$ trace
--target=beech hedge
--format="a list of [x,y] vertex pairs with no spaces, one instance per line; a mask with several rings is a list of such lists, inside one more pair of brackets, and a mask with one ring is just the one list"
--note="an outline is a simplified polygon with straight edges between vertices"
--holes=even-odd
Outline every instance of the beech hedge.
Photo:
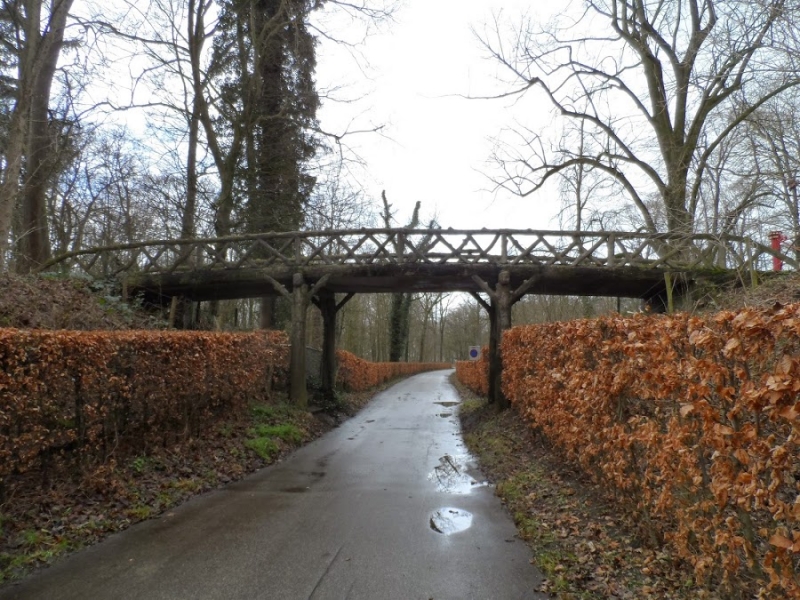
[[476,394],[483,396],[488,396],[488,387],[489,351],[488,347],[483,347],[480,356],[477,360],[463,361],[456,362],[456,375],[459,381]]
[[728,592],[731,597],[800,597],[800,304],[764,309],[751,308],[704,317],[688,315],[613,317],[512,328],[502,340],[503,391],[526,420],[588,474],[611,497],[629,508],[657,544],[662,543],[693,566],[698,582]]
[[[145,451],[154,444],[166,446],[201,433],[211,422],[245,409],[249,400],[268,397],[272,389],[285,389],[288,381],[289,359],[288,336],[283,332],[260,332],[241,334],[200,332],[124,331],[92,332],[0,329],[0,501],[8,477],[39,470],[45,480],[52,469],[67,466],[81,470],[84,466]],[[451,366],[437,363],[371,363],[344,351],[338,351],[339,368],[336,385],[347,391],[365,391],[397,377]]]
[[190,332],[84,332],[0,329],[0,490],[6,477],[40,467],[45,474],[55,461],[78,463],[102,461],[129,447],[140,453],[151,444],[164,444],[199,433],[204,425],[221,413],[243,409],[248,398],[268,396],[272,388],[287,381],[288,348],[286,335],[280,332],[233,334]]
[[447,363],[370,362],[360,358],[349,352],[338,349],[337,354],[338,363],[337,380],[337,386],[346,391],[364,391],[370,389],[401,376],[411,375],[426,371],[451,368],[451,364]]

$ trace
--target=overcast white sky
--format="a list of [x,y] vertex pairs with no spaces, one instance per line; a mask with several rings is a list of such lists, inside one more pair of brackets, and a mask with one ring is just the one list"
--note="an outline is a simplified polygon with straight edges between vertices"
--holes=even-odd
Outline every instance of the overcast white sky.
[[355,114],[359,117],[353,126],[357,129],[374,124],[386,124],[384,136],[373,134],[349,138],[349,142],[367,162],[367,173],[360,179],[369,196],[380,204],[380,190],[385,189],[402,225],[406,222],[417,200],[422,201],[424,218],[436,214],[441,226],[459,228],[559,228],[555,218],[560,205],[555,192],[523,199],[492,191],[493,183],[484,175],[490,171],[491,138],[520,118],[529,124],[550,120],[547,105],[537,105],[533,96],[513,105],[510,100],[468,100],[458,95],[484,96],[508,90],[498,82],[498,66],[489,60],[472,30],[483,31],[500,10],[506,20],[532,10],[530,0],[405,0],[394,21],[368,39],[362,51],[370,65],[361,70],[342,48],[324,42],[319,49],[318,80],[321,89],[346,81],[355,85],[339,95],[357,96],[369,89],[370,95],[353,104],[324,103],[320,115],[323,129],[341,133]]

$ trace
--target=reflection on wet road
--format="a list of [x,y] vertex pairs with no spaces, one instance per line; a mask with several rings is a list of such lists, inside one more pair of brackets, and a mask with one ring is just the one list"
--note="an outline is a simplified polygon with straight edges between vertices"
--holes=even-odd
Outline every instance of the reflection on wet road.
[[530,564],[529,549],[516,539],[513,525],[465,449],[457,422],[458,396],[447,381],[450,371],[439,371],[408,378],[380,394],[360,414],[282,462],[222,490],[197,498],[162,518],[135,526],[38,574],[21,585],[0,590],[0,599],[14,598],[105,599],[288,599],[438,600],[546,598],[535,592],[542,578]]
[[453,456],[446,454],[439,459],[439,463],[427,477],[435,483],[437,491],[452,494],[464,494],[469,493],[477,486],[485,486],[490,485],[485,481],[478,481],[471,476],[468,469],[474,468],[474,459],[468,454]]
[[450,507],[445,507],[434,512],[430,519],[430,525],[433,530],[442,534],[448,535],[468,529],[472,523],[473,515],[466,511]]

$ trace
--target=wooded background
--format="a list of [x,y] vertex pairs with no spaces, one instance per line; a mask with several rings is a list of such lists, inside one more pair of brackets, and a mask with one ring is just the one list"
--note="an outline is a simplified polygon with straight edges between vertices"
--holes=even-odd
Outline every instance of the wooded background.
[[[401,0],[154,0],[150,2],[74,0],[2,0],[0,8],[0,270],[28,273],[57,254],[84,248],[156,238],[190,238],[245,233],[371,226],[445,226],[418,204],[410,222],[401,222],[390,190],[379,200],[352,175],[370,165],[349,148],[349,135],[377,133],[382,124],[347,132],[326,131],[317,114],[320,104],[345,97],[316,85],[317,53],[328,44],[343,44],[358,54],[352,31],[367,35],[377,24],[390,27]],[[771,230],[784,232],[783,249],[800,256],[800,209],[797,186],[800,145],[798,5],[782,0],[751,2],[728,0],[586,0],[576,15],[566,12],[547,23],[522,15],[496,15],[476,38],[507,83],[507,96],[537,97],[553,114],[545,129],[518,120],[499,133],[493,165],[486,170],[495,187],[519,194],[521,204],[560,189],[563,227],[571,229],[748,235],[766,244]],[[468,346],[485,343],[487,325],[473,300],[445,295],[358,296],[343,309],[339,332],[342,347],[373,360],[447,360],[464,355]],[[281,327],[289,313],[273,296],[255,300],[183,306],[186,324],[211,328]],[[595,315],[618,308],[614,300],[528,298],[516,308],[516,322]],[[310,344],[319,328],[311,324]]]

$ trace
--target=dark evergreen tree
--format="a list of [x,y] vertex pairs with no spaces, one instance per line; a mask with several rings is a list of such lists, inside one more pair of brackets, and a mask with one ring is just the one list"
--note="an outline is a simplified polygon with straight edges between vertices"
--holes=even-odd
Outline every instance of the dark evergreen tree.
[[[217,233],[224,235],[238,224],[240,229],[252,233],[290,231],[299,229],[303,221],[305,208],[316,180],[306,167],[319,146],[314,134],[319,98],[315,88],[314,73],[316,64],[315,40],[307,25],[308,16],[317,4],[303,0],[228,0],[223,6],[220,33],[215,42],[215,60],[216,76],[221,79],[228,112],[234,111],[240,123],[246,121],[243,150],[237,171],[239,183],[227,206],[218,206]],[[274,297],[263,298],[262,327],[275,325]],[[238,219],[230,217],[237,205],[239,209]]]
[[260,29],[257,51],[259,82],[260,86],[257,107],[257,151],[255,196],[249,199],[247,215],[248,229],[253,232],[294,230],[302,224],[304,209],[316,180],[305,167],[315,153],[318,144],[311,133],[316,124],[316,113],[319,103],[313,77],[316,64],[315,41],[305,24],[312,3],[301,0],[256,0],[254,4],[254,19]]

